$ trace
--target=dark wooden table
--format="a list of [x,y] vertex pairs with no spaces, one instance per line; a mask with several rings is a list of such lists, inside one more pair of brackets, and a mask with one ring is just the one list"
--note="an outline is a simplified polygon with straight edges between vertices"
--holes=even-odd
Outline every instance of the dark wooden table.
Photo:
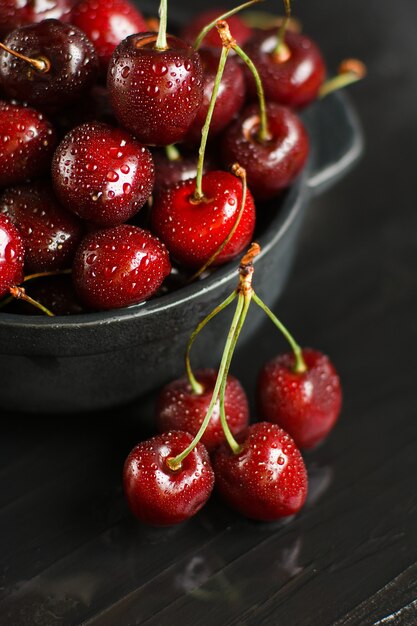
[[[329,353],[342,376],[345,398],[342,419],[326,443],[306,457],[310,475],[310,500],[301,515],[285,523],[259,524],[242,519],[213,498],[208,507],[189,523],[169,530],[148,529],[136,523],[128,513],[121,491],[120,473],[123,459],[135,442],[151,433],[152,396],[118,411],[83,416],[2,415],[0,454],[0,527],[1,547],[0,624],[6,626],[64,626],[85,623],[91,626],[127,626],[131,624],[239,624],[300,626],[417,624],[417,510],[416,483],[417,405],[416,401],[417,275],[416,146],[417,47],[415,31],[417,12],[416,0],[404,0],[397,7],[386,0],[335,0],[294,4],[307,29],[320,42],[333,70],[342,57],[359,56],[368,64],[369,78],[351,90],[366,132],[366,155],[354,172],[310,206],[290,284],[275,309],[302,342]],[[232,368],[251,392],[260,365],[285,346],[267,321],[237,355]]]

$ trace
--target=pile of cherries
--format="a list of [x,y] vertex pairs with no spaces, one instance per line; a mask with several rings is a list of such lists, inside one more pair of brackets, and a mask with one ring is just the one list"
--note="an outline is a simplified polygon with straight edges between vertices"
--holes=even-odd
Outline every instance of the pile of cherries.
[[[326,88],[324,63],[316,44],[291,28],[290,20],[283,20],[279,29],[252,29],[234,10],[225,14],[229,22],[218,22],[219,10],[196,17],[183,29],[182,38],[166,34],[167,13],[166,0],[161,0],[160,21],[146,19],[126,0],[70,0],[4,0],[0,6],[0,160],[0,305],[9,305],[10,294],[36,304],[47,315],[116,308],[137,304],[166,289],[174,263],[186,280],[239,255],[251,242],[255,226],[255,201],[261,203],[280,194],[299,174],[308,156],[308,137],[295,109],[306,106]],[[350,67],[342,78],[342,85],[356,78]]]

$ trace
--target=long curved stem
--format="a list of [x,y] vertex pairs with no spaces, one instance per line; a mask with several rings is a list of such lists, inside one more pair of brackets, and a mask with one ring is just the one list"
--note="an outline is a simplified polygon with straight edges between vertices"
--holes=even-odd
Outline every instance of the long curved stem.
[[167,39],[166,35],[167,31],[167,0],[160,0],[159,13],[159,17],[160,19],[158,35],[155,45],[156,50],[166,50],[168,46],[167,43]]
[[46,315],[50,317],[54,317],[54,313],[53,313],[39,302],[35,300],[26,294],[24,287],[14,286],[9,288],[9,290],[12,296],[17,299],[21,299],[27,302],[42,312]]
[[263,1],[264,0],[250,0],[220,15],[215,19],[213,20],[202,29],[197,37],[194,42],[193,46],[196,50],[200,47],[203,40],[210,30],[212,30],[216,25],[218,21],[225,20],[235,14],[253,5]]

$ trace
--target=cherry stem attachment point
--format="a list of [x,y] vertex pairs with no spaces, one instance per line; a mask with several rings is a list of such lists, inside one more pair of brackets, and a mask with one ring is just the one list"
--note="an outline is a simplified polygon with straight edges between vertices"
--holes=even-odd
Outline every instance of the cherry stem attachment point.
[[168,160],[172,162],[181,160],[181,155],[178,149],[174,144],[170,144],[170,145],[165,146],[165,152],[168,159]]
[[40,303],[35,300],[26,294],[24,287],[17,286],[13,286],[9,288],[10,294],[17,299],[22,299],[41,311],[46,315],[50,317],[54,317],[54,314]]
[[214,28],[219,21],[225,20],[235,14],[253,5],[263,1],[264,0],[250,0],[220,15],[205,26],[200,32],[195,40],[193,46],[196,50],[200,47],[203,40],[210,30]]
[[277,42],[275,47],[273,51],[273,55],[280,61],[284,61],[288,59],[290,55],[290,51],[285,43],[285,35],[289,21],[291,18],[291,5],[290,0],[283,0],[284,4],[285,12],[285,16],[280,25],[277,35]]
[[39,72],[44,73],[49,72],[51,65],[49,60],[43,57],[36,58],[36,59],[28,57],[9,48],[2,43],[0,43],[0,48],[4,50],[8,53],[30,64],[33,68]]
[[323,83],[319,91],[318,96],[321,100],[329,94],[335,91],[357,82],[365,77],[367,72],[366,67],[359,59],[347,59],[342,62],[339,67],[338,74],[332,78]]
[[168,48],[166,35],[167,31],[167,0],[160,0],[159,13],[159,17],[160,21],[159,25],[158,36],[154,47],[158,50],[165,50]]

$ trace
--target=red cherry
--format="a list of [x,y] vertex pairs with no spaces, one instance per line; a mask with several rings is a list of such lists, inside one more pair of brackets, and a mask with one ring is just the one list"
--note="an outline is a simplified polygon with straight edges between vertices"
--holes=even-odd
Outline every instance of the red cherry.
[[308,481],[306,469],[300,452],[291,437],[277,425],[266,422],[250,425],[247,430],[239,434],[236,439],[242,447],[238,454],[234,454],[225,444],[214,454],[213,465],[218,491],[230,506],[249,518],[266,521],[274,520],[297,513],[303,505],[306,498]]
[[19,284],[23,278],[24,248],[22,239],[17,229],[6,216],[0,214],[0,298],[8,294],[9,287]]
[[209,456],[204,446],[200,442],[183,461],[180,469],[172,470],[167,464],[167,460],[178,455],[191,443],[193,438],[189,433],[178,431],[170,431],[138,444],[130,453],[125,462],[123,473],[124,492],[131,511],[140,520],[148,524],[163,526],[180,523],[196,514],[208,500],[214,484],[214,476],[210,463]]
[[[190,21],[183,29],[181,34],[181,38],[193,45],[197,37],[204,27],[221,15],[226,12],[226,9],[218,8],[220,9],[210,9],[199,14]],[[231,32],[235,40],[240,46],[244,46],[252,35],[252,29],[246,25],[238,15],[231,15],[227,20]],[[222,44],[216,28],[212,28],[202,41],[203,45],[207,47],[221,48]]]
[[[197,269],[203,266],[220,247],[235,224],[241,206],[242,194],[242,181],[228,172],[214,171],[203,175],[202,186],[205,198],[199,202],[192,200],[196,185],[195,180],[185,181],[161,191],[155,199],[151,214],[152,229],[164,242],[173,257],[182,265]],[[215,260],[213,266],[226,263],[242,251],[251,241],[255,224],[255,207],[252,195],[248,189],[244,209],[238,227],[229,242]]]
[[313,447],[325,438],[333,427],[339,415],[342,402],[342,393],[339,378],[335,369],[328,357],[317,351],[305,348],[302,353],[307,369],[304,373],[294,373],[294,353],[287,353],[279,356],[266,364],[260,373],[258,385],[258,401],[260,413],[264,418],[281,426],[292,436],[299,447],[307,449]]
[[93,43],[97,53],[102,71],[107,72],[108,67],[111,56],[117,45],[128,36],[149,30],[143,16],[131,3],[126,0],[81,0],[75,7],[72,13],[71,22],[81,29]]
[[[218,92],[215,106],[210,124],[209,138],[213,138],[222,131],[239,111],[244,103],[246,90],[243,72],[236,58],[229,56],[225,66]],[[185,142],[194,145],[200,143],[202,130],[209,107],[219,63],[220,51],[206,48],[199,51],[203,67],[203,88],[204,92],[203,99],[196,116],[184,139]]]
[[168,253],[164,245],[149,232],[138,227],[129,225],[121,225],[116,227],[95,232],[86,236],[78,248],[73,265],[73,280],[80,298],[89,307],[95,309],[109,309],[129,306],[146,300],[156,292],[171,269]]
[[[155,192],[157,193],[162,189],[172,186],[179,182],[195,178],[197,173],[198,155],[192,154],[181,155],[178,159],[170,160],[163,150],[155,150],[153,153],[155,168]],[[206,153],[203,166],[203,174],[216,168],[216,164],[211,155]]]
[[1,139],[0,146],[0,188],[20,183],[30,178],[35,178],[44,174],[49,170],[56,141],[55,133],[50,123],[39,113],[35,110],[14,104],[10,104],[0,101],[0,135]]
[[70,268],[77,247],[82,235],[82,227],[78,219],[59,205],[48,184],[38,183],[10,188],[4,192],[0,198],[0,213],[6,214],[11,220],[19,231],[24,241],[25,253],[25,267],[26,273],[31,273]]
[[124,131],[101,123],[84,123],[68,133],[59,145],[53,159],[52,172],[54,187],[61,202],[70,210],[83,219],[107,226],[117,225],[129,219],[144,205],[152,190],[154,182],[154,169],[152,157],[149,150]]
[[[203,385],[205,391],[201,394],[194,393],[187,377],[173,381],[162,389],[159,395],[157,407],[157,422],[159,431],[163,432],[175,429],[186,431],[193,435],[197,434],[207,412],[215,386],[217,375],[217,371],[208,369],[194,372],[198,382]],[[237,379],[229,375],[227,381],[225,392],[225,410],[229,427],[234,436],[248,426],[249,419],[249,408],[246,395],[241,385]],[[201,441],[210,452],[225,440],[224,434],[221,424],[219,402],[216,407]]]
[[114,51],[109,67],[108,80],[108,87],[111,104],[119,123],[131,132],[143,143],[155,145],[168,145],[182,140],[193,121],[201,103],[203,94],[201,61],[197,52],[190,46],[176,37],[167,36],[167,49],[160,50],[155,47],[157,36],[154,32],[129,36]]
[[[287,54],[282,58],[274,52],[277,41],[277,29],[269,31],[258,31],[245,48],[245,51],[254,63],[261,77],[267,100],[283,104],[295,108],[304,107],[316,98],[320,87],[325,80],[326,70],[323,58],[316,44],[304,35],[298,33],[287,31],[285,37],[286,50]],[[256,98],[256,87],[251,73],[245,68],[249,93]]]
[[64,22],[69,20],[73,2],[72,0],[1,0],[0,5],[0,37],[2,37],[18,27],[39,22],[48,19],[56,19]]
[[242,112],[236,121],[231,124],[223,136],[222,149],[224,161],[227,165],[237,162],[246,170],[248,185],[256,199],[265,200],[275,196],[292,183],[301,171],[306,161],[309,150],[309,143],[306,131],[299,117],[289,108],[273,103],[268,103],[266,109],[270,139],[264,142],[259,141],[257,136],[259,129],[259,109],[257,105],[251,105]]

